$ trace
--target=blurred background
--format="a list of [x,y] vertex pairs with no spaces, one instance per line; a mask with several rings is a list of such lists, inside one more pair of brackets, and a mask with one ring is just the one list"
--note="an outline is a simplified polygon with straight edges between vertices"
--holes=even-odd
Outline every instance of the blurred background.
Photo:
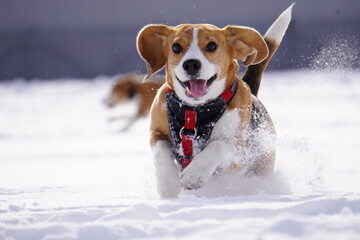
[[[284,9],[288,7],[295,0],[278,0],[274,1],[260,0],[190,0],[179,1],[171,0],[63,0],[59,1],[39,0],[0,0],[0,80],[9,80],[17,78],[33,79],[80,78],[91,78],[101,75],[111,76],[131,71],[145,72],[144,64],[137,53],[135,43],[137,33],[144,25],[152,23],[161,23],[171,25],[175,25],[183,23],[209,23],[222,27],[231,24],[250,26],[256,28],[260,33],[264,34],[266,30]],[[269,67],[273,69],[307,68],[312,63],[313,57],[318,54],[322,46],[335,37],[341,45],[345,41],[350,43],[349,55],[352,48],[359,49],[360,23],[360,0],[301,0],[296,3],[293,14],[294,16],[285,38]],[[351,63],[353,68],[359,68],[359,61],[357,57]]]
[[[137,53],[135,43],[137,33],[145,24],[158,23],[173,25],[184,23],[209,23],[222,27],[232,24],[253,27],[263,34],[281,13],[296,0],[22,0],[0,0],[0,239],[94,239],[155,238],[165,234],[171,238],[183,238],[194,239],[222,234],[223,238],[234,238],[234,232],[255,238],[310,239],[359,239],[360,224],[360,110],[360,71],[350,71],[359,68],[360,0],[298,0],[293,10],[293,19],[281,44],[264,75],[260,96],[275,123],[277,135],[277,157],[274,176],[258,178],[230,176],[217,178],[202,191],[205,198],[187,197],[173,201],[158,201],[149,137],[149,117],[136,120],[138,109],[142,109],[141,96],[149,95],[149,91],[135,92],[136,88],[124,79],[129,71],[145,73],[145,64]],[[113,89],[124,90],[122,105],[110,109],[104,104],[114,93]],[[209,203],[211,215],[203,214],[206,208],[197,208],[205,202]],[[240,198],[206,198],[218,195],[240,196]],[[255,223],[259,228],[247,232],[245,227]],[[209,235],[200,235],[203,229],[209,230]],[[219,223],[212,218],[218,214]]]

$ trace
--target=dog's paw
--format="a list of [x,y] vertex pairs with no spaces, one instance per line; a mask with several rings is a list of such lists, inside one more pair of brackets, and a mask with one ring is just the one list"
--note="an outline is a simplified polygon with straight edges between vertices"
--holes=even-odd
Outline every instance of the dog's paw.
[[161,198],[176,198],[179,194],[181,190],[181,187],[180,182],[177,177],[177,180],[173,181],[171,181],[164,179],[158,179],[157,184],[157,189],[159,194]]
[[155,172],[156,172],[157,188],[159,194],[161,198],[173,198],[177,197],[181,190],[181,185],[178,171],[176,167],[172,165],[165,167],[164,165],[162,166],[157,168]]
[[194,159],[190,165],[184,169],[180,175],[181,186],[185,189],[194,190],[194,189],[198,189],[206,185],[210,178],[214,173],[216,169],[217,165],[209,163],[209,161],[203,161],[200,159]]

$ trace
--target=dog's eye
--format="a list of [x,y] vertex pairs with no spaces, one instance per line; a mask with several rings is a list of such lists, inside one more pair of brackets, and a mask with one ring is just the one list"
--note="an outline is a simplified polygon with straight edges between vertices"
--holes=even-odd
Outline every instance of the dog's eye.
[[217,48],[217,44],[214,42],[210,42],[205,48],[206,51],[210,52],[214,52]]
[[172,45],[172,49],[175,54],[180,54],[181,53],[183,49],[181,45],[179,43],[175,43]]

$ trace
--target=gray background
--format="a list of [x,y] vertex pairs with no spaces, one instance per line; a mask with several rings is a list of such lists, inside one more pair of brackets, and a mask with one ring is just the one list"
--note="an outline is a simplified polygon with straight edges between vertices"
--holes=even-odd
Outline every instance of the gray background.
[[[255,28],[263,34],[281,12],[287,8],[293,1],[285,0],[193,0],[189,1],[161,0],[148,1],[132,0],[7,0],[0,0],[0,80],[19,78],[32,79],[36,78],[47,79],[70,77],[83,78],[89,78],[101,75],[113,75],[133,71],[145,72],[144,64],[137,54],[135,44],[136,33],[145,25],[151,23],[162,23],[172,25],[184,23],[209,23],[222,27],[231,24],[250,26]],[[299,0],[294,7],[294,17],[282,44],[271,63],[269,69],[283,69],[308,67],[316,54],[320,51],[322,45],[331,39],[336,38],[340,41],[350,41],[356,52],[359,46],[360,26],[360,0]],[[358,58],[352,67],[359,68]]]

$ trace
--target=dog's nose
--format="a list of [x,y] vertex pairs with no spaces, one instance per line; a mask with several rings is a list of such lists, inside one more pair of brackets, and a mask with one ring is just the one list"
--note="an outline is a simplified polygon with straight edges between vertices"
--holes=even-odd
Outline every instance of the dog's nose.
[[198,74],[198,73],[201,68],[201,62],[199,60],[195,59],[189,59],[183,63],[183,67],[184,69],[189,75],[194,76]]

